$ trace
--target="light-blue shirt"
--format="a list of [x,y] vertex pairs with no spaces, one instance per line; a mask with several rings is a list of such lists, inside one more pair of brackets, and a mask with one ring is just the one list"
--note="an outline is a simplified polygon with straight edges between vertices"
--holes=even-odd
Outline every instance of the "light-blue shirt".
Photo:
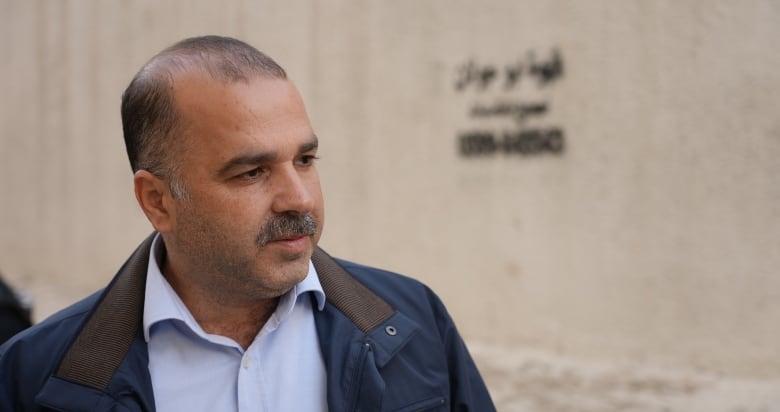
[[306,278],[287,293],[280,297],[277,308],[245,352],[240,345],[230,338],[205,332],[161,273],[159,262],[165,245],[159,233],[152,243],[152,257],[148,266],[143,323],[145,337],[149,350],[149,367],[157,411],[327,411],[326,396],[326,373],[319,345],[313,316],[314,310],[311,294],[316,298],[317,310],[322,310],[325,303],[325,295],[311,261]]

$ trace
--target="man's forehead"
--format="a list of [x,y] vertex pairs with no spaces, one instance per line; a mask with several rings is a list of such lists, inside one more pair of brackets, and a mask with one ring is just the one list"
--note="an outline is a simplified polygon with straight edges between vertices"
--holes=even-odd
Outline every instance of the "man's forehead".
[[217,111],[221,109],[232,109],[236,110],[253,108],[260,115],[267,111],[274,111],[285,105],[290,108],[300,109],[304,111],[302,99],[295,86],[288,79],[271,78],[260,75],[254,76],[246,82],[218,80],[200,71],[179,74],[172,83],[173,102],[180,114],[186,114],[191,110],[195,110],[200,115]]
[[256,144],[263,146],[284,143],[276,139],[259,139],[268,133],[280,137],[285,136],[300,145],[315,136],[301,98],[294,86],[289,80],[258,76],[247,82],[226,82],[214,79],[206,73],[198,72],[181,73],[174,83],[174,90],[176,110],[179,116],[180,131],[187,137],[208,138],[208,140],[218,140],[229,135],[240,134],[249,134],[253,136]]

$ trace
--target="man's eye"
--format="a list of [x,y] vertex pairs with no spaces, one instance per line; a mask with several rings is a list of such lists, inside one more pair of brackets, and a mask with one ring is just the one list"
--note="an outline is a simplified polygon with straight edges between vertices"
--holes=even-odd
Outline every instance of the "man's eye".
[[315,160],[319,159],[319,158],[313,155],[306,155],[300,157],[299,162],[301,165],[305,165],[307,166],[313,164]]
[[261,173],[261,172],[260,168],[256,168],[249,171],[243,173],[238,176],[238,178],[243,179],[253,179],[258,177]]

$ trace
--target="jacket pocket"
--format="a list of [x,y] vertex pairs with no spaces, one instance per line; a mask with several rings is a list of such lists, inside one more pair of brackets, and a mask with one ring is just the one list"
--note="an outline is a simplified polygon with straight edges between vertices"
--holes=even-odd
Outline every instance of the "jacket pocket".
[[445,410],[446,404],[446,399],[440,396],[421,401],[404,407],[396,410],[396,412],[420,412],[437,411],[441,411]]

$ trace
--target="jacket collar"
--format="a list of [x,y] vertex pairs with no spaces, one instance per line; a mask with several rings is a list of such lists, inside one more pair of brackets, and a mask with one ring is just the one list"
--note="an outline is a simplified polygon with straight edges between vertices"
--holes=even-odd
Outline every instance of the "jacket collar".
[[153,395],[151,391],[151,380],[148,369],[148,351],[141,334],[141,330],[146,272],[153,235],[143,241],[124,264],[106,289],[65,353],[54,375],[48,379],[36,398],[38,403],[56,410],[89,411],[114,410],[117,399],[127,396],[135,400],[124,405],[134,405],[143,410],[154,411]]

